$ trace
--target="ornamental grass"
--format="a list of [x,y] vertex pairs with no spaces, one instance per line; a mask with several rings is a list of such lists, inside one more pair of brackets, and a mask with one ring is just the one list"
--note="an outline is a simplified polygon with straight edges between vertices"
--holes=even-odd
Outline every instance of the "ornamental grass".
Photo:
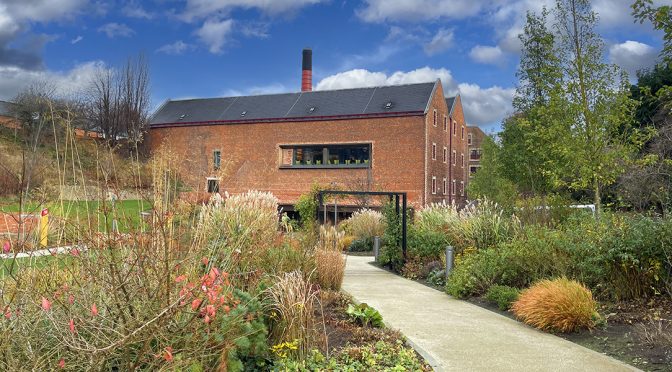
[[522,291],[517,301],[513,303],[511,310],[519,319],[536,328],[547,331],[570,332],[580,329],[588,329],[593,328],[599,316],[597,312],[597,304],[592,295],[591,291],[578,282],[564,278],[549,280],[541,280],[526,290]]

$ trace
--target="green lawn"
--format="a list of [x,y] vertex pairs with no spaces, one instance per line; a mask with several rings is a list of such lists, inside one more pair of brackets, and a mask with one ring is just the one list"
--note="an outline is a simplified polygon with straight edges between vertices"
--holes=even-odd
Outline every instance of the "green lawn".
[[67,254],[62,254],[55,256],[41,256],[28,258],[6,259],[0,259],[0,279],[8,275],[10,271],[16,273],[20,269],[29,267],[38,268],[43,268],[52,265],[57,264],[59,268],[65,267],[67,265],[71,262],[73,258]]
[[[117,218],[119,230],[123,232],[133,228],[140,228],[142,219],[139,212],[151,209],[151,202],[140,200],[122,200],[115,203],[113,208],[112,202],[107,201],[103,202],[99,201],[64,201],[63,204],[56,202],[41,204],[30,202],[26,203],[23,213],[39,214],[42,209],[48,208],[50,215],[65,218],[70,222],[79,225],[91,223],[92,227],[97,225],[99,231],[106,231],[105,227],[111,228],[113,218]],[[20,208],[18,201],[0,201],[0,212],[13,213],[19,212]]]

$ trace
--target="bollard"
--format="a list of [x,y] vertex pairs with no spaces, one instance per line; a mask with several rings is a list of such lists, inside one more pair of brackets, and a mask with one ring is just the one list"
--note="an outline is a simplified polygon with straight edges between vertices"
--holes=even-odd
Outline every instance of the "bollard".
[[48,209],[46,208],[41,211],[41,217],[39,223],[39,243],[40,247],[46,248],[48,244],[48,224],[49,216]]
[[447,246],[445,251],[446,257],[446,274],[445,272],[446,278],[446,282],[448,279],[448,277],[453,268],[454,258],[454,254],[453,247],[451,246]]
[[379,258],[380,244],[380,237],[376,236],[373,239],[374,262],[378,262]]

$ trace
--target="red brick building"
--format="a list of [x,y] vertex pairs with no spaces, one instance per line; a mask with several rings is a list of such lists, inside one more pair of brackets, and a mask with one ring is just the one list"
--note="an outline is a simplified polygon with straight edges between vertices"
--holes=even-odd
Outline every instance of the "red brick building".
[[468,157],[469,173],[468,172],[470,178],[477,172],[480,167],[480,161],[482,153],[482,143],[486,135],[479,127],[475,126],[468,126],[468,137],[467,142],[469,158]]
[[272,192],[286,209],[290,209],[300,195],[308,192],[313,184],[350,190],[408,192],[409,205],[417,207],[433,202],[464,203],[467,172],[467,132],[460,96],[445,99],[441,81],[427,83],[325,91],[312,91],[305,83],[303,92],[270,95],[167,101],[151,118],[149,137],[151,150],[168,145],[182,160],[182,175],[188,175],[189,190],[201,192],[218,190],[237,193],[252,189]]

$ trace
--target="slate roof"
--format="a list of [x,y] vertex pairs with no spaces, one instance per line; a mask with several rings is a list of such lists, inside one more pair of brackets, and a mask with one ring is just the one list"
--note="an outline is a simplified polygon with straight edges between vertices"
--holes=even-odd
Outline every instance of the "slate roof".
[[186,124],[304,120],[325,120],[337,117],[378,116],[392,116],[424,113],[438,82],[364,88],[316,91],[292,93],[250,96],[180,100],[169,100],[156,111],[149,123],[154,127]]
[[13,117],[17,115],[13,112],[13,107],[17,105],[15,104],[10,102],[4,101],[0,101],[0,116],[4,116]]
[[448,112],[451,113],[452,113],[453,106],[455,101],[457,97],[458,96],[453,96],[455,97],[447,97],[446,100],[445,98],[448,109]]

